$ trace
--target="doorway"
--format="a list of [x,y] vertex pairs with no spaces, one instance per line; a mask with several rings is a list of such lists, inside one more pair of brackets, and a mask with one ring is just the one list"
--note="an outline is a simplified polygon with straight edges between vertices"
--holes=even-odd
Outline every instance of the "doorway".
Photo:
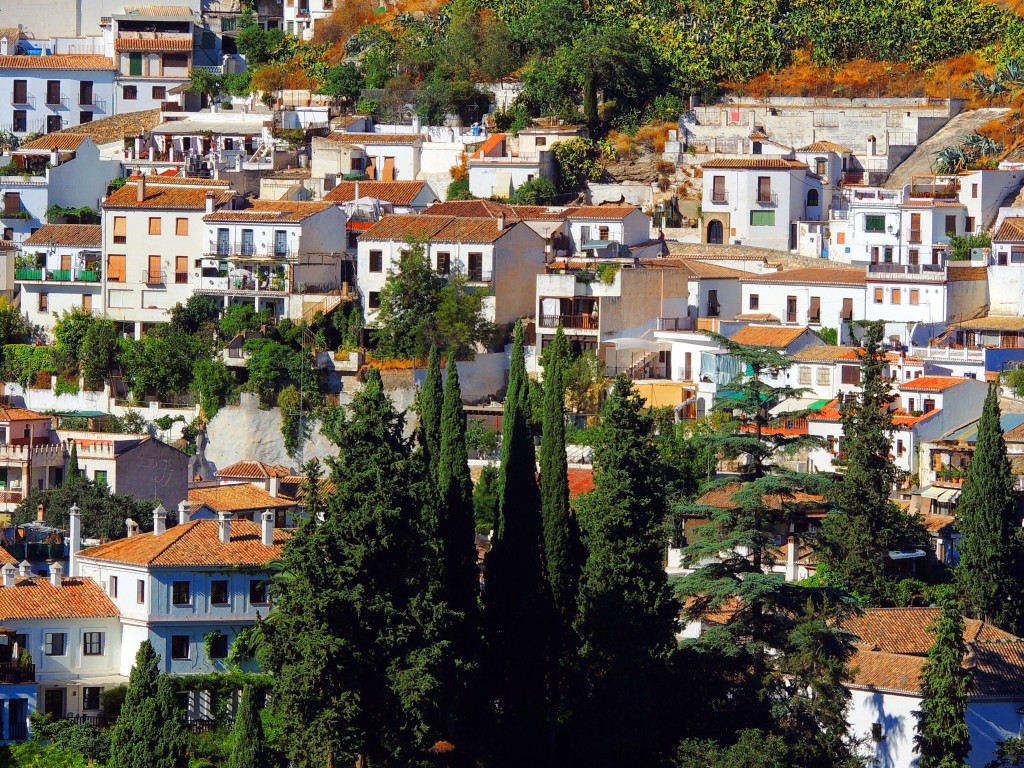
[[724,237],[724,229],[721,221],[713,220],[709,222],[707,229],[707,242],[711,244],[722,244]]
[[48,689],[44,691],[44,714],[50,715],[54,719],[62,719],[65,715],[65,689],[61,688],[59,689]]

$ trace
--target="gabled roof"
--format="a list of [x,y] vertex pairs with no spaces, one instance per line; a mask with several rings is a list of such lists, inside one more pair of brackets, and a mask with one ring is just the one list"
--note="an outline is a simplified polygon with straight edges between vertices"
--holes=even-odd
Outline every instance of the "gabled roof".
[[17,41],[21,39],[23,32],[17,27],[5,27],[0,29],[0,39],[6,39],[9,43]]
[[785,348],[794,342],[809,329],[803,326],[786,326],[749,324],[740,329],[730,337],[732,341],[742,344],[776,348]]
[[1024,217],[1006,217],[1002,222],[998,229],[992,237],[992,241],[997,242],[1024,242]]
[[[843,619],[842,628],[858,637],[860,644],[883,652],[924,656],[933,643],[934,636],[928,629],[940,615],[939,607],[906,607],[902,608],[868,608],[861,614]],[[967,643],[1018,641],[1017,637],[981,620],[966,618],[964,638]]]
[[188,6],[166,5],[148,5],[144,6],[124,6],[124,15],[129,15],[147,17],[177,17],[186,18],[195,16],[195,12]]
[[[235,194],[221,185],[187,186],[179,183],[180,179],[155,176],[147,176],[145,184],[145,196],[142,202],[137,201],[136,181],[130,181],[106,198],[103,209],[124,209],[141,208],[187,210],[200,211],[205,209],[207,191],[213,192],[216,196],[215,205],[225,202]],[[197,180],[187,179],[195,184]]]
[[433,242],[451,242],[488,243],[496,241],[512,228],[517,222],[504,222],[504,226],[499,227],[494,218],[478,219],[460,218],[453,216],[424,215],[390,215],[382,218],[360,236],[361,240],[370,240],[405,241],[409,239],[426,239]]
[[72,133],[54,132],[25,143],[21,144],[15,152],[21,152],[27,150],[40,150],[51,151],[55,149],[59,151],[77,151],[83,143],[89,139],[88,135]]
[[134,136],[150,130],[160,123],[160,109],[151,109],[114,115],[73,126],[61,131],[47,134],[43,139],[50,139],[58,135],[86,135],[97,145],[123,140],[127,136]]
[[804,162],[778,157],[759,157],[757,158],[747,158],[733,159],[725,158],[708,160],[701,164],[701,168],[708,169],[764,170],[806,170],[810,167]]
[[745,276],[745,282],[752,283],[763,283],[776,284],[781,283],[823,285],[864,285],[866,281],[864,269],[831,268],[825,267],[801,267],[792,269]]
[[749,275],[749,273],[705,261],[687,258],[679,260],[684,263],[687,269],[692,272],[695,277],[703,279],[741,279]]
[[256,199],[249,202],[247,207],[239,209],[224,209],[205,215],[202,220],[208,222],[298,223],[333,207],[329,202],[265,200]]
[[156,567],[211,566],[237,567],[252,566],[263,566],[282,555],[285,543],[290,537],[290,532],[275,527],[273,545],[267,547],[262,544],[260,523],[243,520],[230,520],[230,542],[222,543],[219,539],[219,520],[195,520],[172,527],[160,535],[140,534],[83,550],[79,557],[86,559]]
[[923,376],[900,383],[898,388],[902,391],[943,391],[963,383],[969,380],[963,377],[945,376],[931,375],[933,376]]
[[18,563],[17,559],[12,555],[4,549],[0,548],[0,566],[10,563],[10,564],[17,565]]
[[833,362],[839,360],[858,362],[857,349],[852,347],[836,346],[822,344],[806,348],[795,353],[790,357],[797,361],[820,362]]
[[396,205],[410,205],[421,193],[427,186],[426,181],[362,181],[358,182],[344,181],[336,185],[323,199],[332,203],[345,202],[351,202],[357,198],[372,198]]
[[114,618],[119,616],[118,610],[95,581],[89,578],[63,578],[60,587],[53,586],[46,577],[17,577],[13,588],[0,587],[0,621],[38,619]]
[[414,144],[424,140],[424,136],[420,134],[397,134],[375,133],[343,132],[333,132],[324,137],[328,141],[339,143],[359,145],[364,144]]
[[813,143],[797,149],[796,152],[833,152],[837,154],[852,154],[853,150],[838,144],[825,140],[820,140]]
[[111,70],[115,69],[113,59],[101,55],[89,54],[60,54],[43,56],[29,55],[14,55],[0,56],[0,68],[19,69],[68,70]]
[[989,315],[989,316],[976,318],[965,320],[956,324],[956,328],[966,330],[988,330],[1011,331],[1024,331],[1024,317],[1014,315],[1008,316]]
[[273,477],[282,478],[290,476],[290,471],[285,467],[278,465],[269,465],[257,460],[243,460],[216,471],[215,476],[225,478],[266,479]]
[[34,232],[24,241],[24,245],[32,245],[47,246],[51,245],[66,246],[100,247],[102,243],[101,225],[73,224],[46,224]]
[[938,514],[923,514],[918,517],[918,520],[929,533],[935,535],[940,535],[953,529],[956,520],[955,516]]
[[193,46],[192,38],[162,36],[154,38],[149,38],[129,36],[120,36],[114,42],[115,50],[119,52],[182,51],[191,53]]
[[570,219],[599,220],[622,220],[632,214],[641,211],[636,206],[626,205],[591,205],[565,209],[565,218]]
[[49,419],[50,417],[45,414],[33,411],[25,408],[15,407],[4,407],[0,406],[0,422],[20,421],[42,419]]
[[188,493],[188,498],[194,508],[203,505],[218,512],[228,512],[232,513],[254,511],[262,511],[266,509],[287,509],[294,506],[294,500],[280,496],[274,497],[263,487],[248,483],[238,483],[191,489]]
[[[721,509],[740,509],[740,504],[734,497],[745,488],[746,483],[736,481],[728,483],[705,493],[693,503],[698,505],[714,507]],[[776,494],[767,494],[762,497],[763,502],[769,509],[780,510],[784,504],[812,504],[824,506],[825,501],[823,496],[796,491],[788,495]]]

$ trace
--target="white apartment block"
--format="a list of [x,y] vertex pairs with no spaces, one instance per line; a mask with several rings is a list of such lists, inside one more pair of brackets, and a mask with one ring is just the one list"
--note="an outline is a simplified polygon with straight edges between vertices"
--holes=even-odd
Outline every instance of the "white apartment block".
[[45,224],[21,244],[21,259],[35,263],[15,270],[15,278],[19,287],[20,305],[25,317],[32,326],[52,331],[55,316],[74,309],[99,312],[102,306],[102,294],[100,282],[102,271],[102,235],[100,225],[66,224]]
[[128,112],[160,108],[168,99],[169,92],[176,87],[186,85],[190,82],[195,34],[202,34],[202,25],[198,13],[187,5],[172,6],[153,6],[125,7],[123,12],[112,14],[114,55],[117,74],[117,112]]
[[92,54],[57,54],[53,55],[0,55],[0,128],[19,136],[35,133],[50,133],[112,115],[115,109],[114,84],[116,73],[113,60],[107,56]]
[[317,23],[331,16],[335,9],[335,0],[283,0],[283,28],[287,34],[296,36],[303,40],[312,40]]

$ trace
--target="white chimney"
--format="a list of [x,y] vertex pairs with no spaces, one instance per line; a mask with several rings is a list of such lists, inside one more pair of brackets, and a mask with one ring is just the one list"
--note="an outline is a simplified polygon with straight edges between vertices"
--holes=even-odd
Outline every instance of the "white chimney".
[[81,548],[81,519],[80,508],[74,503],[69,509],[69,576],[76,576],[78,555]]
[[126,529],[127,533],[127,537],[130,538],[138,534],[139,527],[138,523],[131,518],[127,518],[125,521]]
[[140,174],[137,179],[136,183],[137,199],[137,203],[144,203],[146,188],[145,176]]
[[273,545],[273,540],[275,521],[275,514],[272,510],[267,510],[262,513],[261,520],[261,524],[262,544],[269,547]]
[[798,535],[791,532],[788,538],[788,545],[786,575],[786,580],[790,582],[797,582],[797,560],[800,543]]
[[50,567],[50,574],[49,579],[52,586],[59,588],[62,586],[63,567],[59,561],[53,563]]
[[268,491],[271,497],[277,498],[279,494],[280,479],[275,475],[268,478]]
[[36,516],[36,521],[39,523],[45,523],[45,506],[41,503],[37,505]]
[[50,155],[50,163],[51,167],[56,167],[59,163],[59,153],[57,147],[52,147]]
[[505,229],[505,221],[504,216],[500,216],[496,218],[497,228],[500,233]]
[[207,191],[205,201],[205,207],[206,213],[213,213],[214,209],[215,194],[211,191]]
[[18,575],[25,577],[31,577],[31,564],[27,560],[23,560],[19,565],[18,570]]
[[135,138],[134,143],[134,150],[136,158],[141,158],[142,148],[142,136],[140,135]]
[[219,541],[226,544],[230,542],[230,534],[231,524],[230,513],[226,512],[218,512],[218,533]]
[[4,588],[11,588],[15,586],[15,578],[16,568],[11,564],[9,563],[4,565],[0,571],[2,571],[2,583]]
[[183,499],[178,506],[178,524],[183,525],[190,522],[191,512],[191,505],[189,501]]
[[167,511],[162,504],[159,504],[153,511],[153,533],[157,536],[162,535],[166,530],[166,525]]

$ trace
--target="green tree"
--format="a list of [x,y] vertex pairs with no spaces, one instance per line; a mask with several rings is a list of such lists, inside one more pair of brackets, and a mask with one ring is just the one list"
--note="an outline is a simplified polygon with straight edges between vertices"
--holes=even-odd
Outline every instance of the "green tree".
[[580,576],[578,606],[575,628],[580,638],[581,673],[589,689],[577,723],[577,751],[587,763],[611,766],[630,762],[653,765],[667,745],[658,727],[663,709],[660,692],[668,673],[668,662],[674,643],[674,622],[679,609],[670,593],[662,559],[664,540],[662,528],[667,512],[660,456],[652,435],[653,419],[627,377],[620,374],[605,405],[594,456],[594,490],[579,501],[580,521],[588,555]]
[[175,328],[188,333],[197,333],[206,326],[216,321],[220,313],[218,305],[211,297],[200,294],[192,294],[184,304],[180,302],[170,309],[170,325]]
[[441,423],[444,394],[439,354],[436,346],[432,346],[429,352],[425,380],[419,392],[419,409],[420,413],[419,438],[426,460],[430,476],[436,483],[439,478],[439,466],[441,450]]
[[358,98],[361,90],[364,86],[364,78],[361,71],[354,63],[342,63],[330,67],[326,70],[324,84],[317,89],[316,93],[353,102]]
[[557,191],[553,183],[544,177],[539,176],[531,180],[525,182],[515,189],[509,201],[510,203],[520,205],[548,205],[553,202]]
[[550,147],[558,170],[559,190],[563,192],[573,192],[578,190],[588,181],[597,181],[602,176],[602,170],[596,159],[597,155],[596,145],[589,139],[578,137],[570,139],[559,141]]
[[479,479],[473,489],[473,498],[474,520],[478,532],[487,533],[494,529],[497,516],[498,499],[497,490],[499,474],[497,468],[489,464],[483,467]]
[[289,456],[294,457],[298,455],[299,449],[306,436],[303,429],[302,408],[299,390],[293,385],[288,385],[281,390],[277,397],[277,405],[280,409],[282,422],[281,429],[284,447]]
[[80,477],[77,482],[46,488],[33,487],[11,514],[14,525],[26,523],[36,519],[36,511],[39,504],[45,507],[47,523],[55,527],[67,529],[69,507],[77,504],[81,511],[83,537],[109,540],[121,538],[126,535],[125,520],[130,517],[136,520],[144,531],[152,530],[152,511],[159,502],[153,499],[140,499],[127,494],[112,494],[105,485]]
[[32,336],[32,328],[24,318],[18,308],[7,301],[6,297],[0,297],[0,341],[3,345],[25,342]]
[[223,78],[204,69],[196,67],[192,69],[190,83],[188,89],[191,93],[206,95],[212,102],[224,92],[224,85]]
[[79,465],[77,450],[77,442],[72,442],[71,449],[69,454],[67,478],[65,480],[65,484],[77,484],[81,477],[81,471]]
[[1024,765],[1024,737],[1010,737],[996,742],[997,747],[995,753],[995,759],[986,765],[986,768],[1015,768],[1013,767]]
[[385,283],[380,293],[380,305],[372,334],[379,353],[386,358],[419,358],[428,352],[428,330],[442,285],[442,278],[430,265],[423,242],[409,242],[407,248],[401,252],[397,269],[389,269]]
[[211,360],[203,358],[195,361],[192,374],[192,389],[197,395],[202,412],[207,421],[212,420],[227,400],[235,386],[234,376],[226,364],[220,359]]
[[236,304],[229,307],[224,311],[220,324],[220,331],[223,338],[229,340],[233,339],[239,334],[245,331],[257,330],[269,324],[270,320],[269,314],[265,310],[257,312],[251,304]]
[[250,685],[244,685],[232,730],[230,758],[226,768],[270,768],[266,755],[265,739],[258,701],[261,694]]
[[189,762],[187,737],[182,720],[182,712],[178,706],[175,685],[167,675],[160,675],[157,681],[156,710],[156,721],[159,725],[157,748],[151,755],[150,765],[154,768],[188,768]]
[[548,630],[553,611],[543,565],[543,538],[539,491],[536,481],[535,453],[530,426],[528,381],[525,368],[523,329],[521,321],[515,325],[507,391],[504,405],[497,527],[486,560],[486,582],[485,601],[488,629],[496,662],[495,682],[504,720],[499,751],[502,763],[511,766],[541,764],[550,745],[549,716],[545,706],[547,700]]
[[956,582],[965,604],[966,613],[991,622],[1008,631],[1018,633],[1024,630],[1022,604],[1024,589],[1024,558],[1021,551],[1020,524],[1013,487],[1014,483],[1003,436],[997,386],[993,385],[989,389],[979,421],[974,453],[968,467],[957,509],[957,526],[962,536],[960,544],[960,560],[955,573]]
[[84,340],[92,326],[97,320],[91,311],[78,308],[63,311],[60,315],[53,313],[55,319],[53,330],[55,341],[55,348],[60,359],[68,364],[77,366]]
[[457,359],[472,359],[475,355],[477,345],[489,346],[499,335],[499,329],[486,318],[485,302],[487,295],[486,290],[469,288],[466,274],[458,273],[449,276],[439,293],[428,332],[429,340],[440,347],[449,350],[449,354]]
[[90,325],[80,345],[79,356],[82,374],[86,385],[90,387],[97,387],[102,384],[104,379],[114,364],[118,348],[118,336],[117,329],[113,321],[105,317],[101,317],[94,320]]
[[294,353],[290,347],[268,338],[250,338],[243,343],[243,350],[250,354],[246,363],[251,387],[258,395],[262,407],[270,407],[275,401],[274,396],[288,376],[290,363]]
[[965,719],[971,672],[963,665],[967,650],[964,639],[965,625],[959,608],[951,598],[943,603],[939,616],[931,629],[935,637],[922,670],[921,683],[921,708],[917,713],[917,723],[914,741],[921,768],[962,768],[970,751],[969,729]]
[[111,764],[123,768],[150,768],[155,765],[154,759],[160,753],[161,725],[157,718],[159,711],[158,704],[159,658],[148,639],[141,643],[129,677],[128,689],[120,715],[111,735]]
[[149,392],[165,397],[187,392],[192,382],[192,372],[195,361],[203,357],[210,357],[212,350],[212,339],[207,339],[167,326],[160,326],[151,330],[140,339],[119,339],[120,350],[119,358],[124,371],[125,383],[137,397]]

